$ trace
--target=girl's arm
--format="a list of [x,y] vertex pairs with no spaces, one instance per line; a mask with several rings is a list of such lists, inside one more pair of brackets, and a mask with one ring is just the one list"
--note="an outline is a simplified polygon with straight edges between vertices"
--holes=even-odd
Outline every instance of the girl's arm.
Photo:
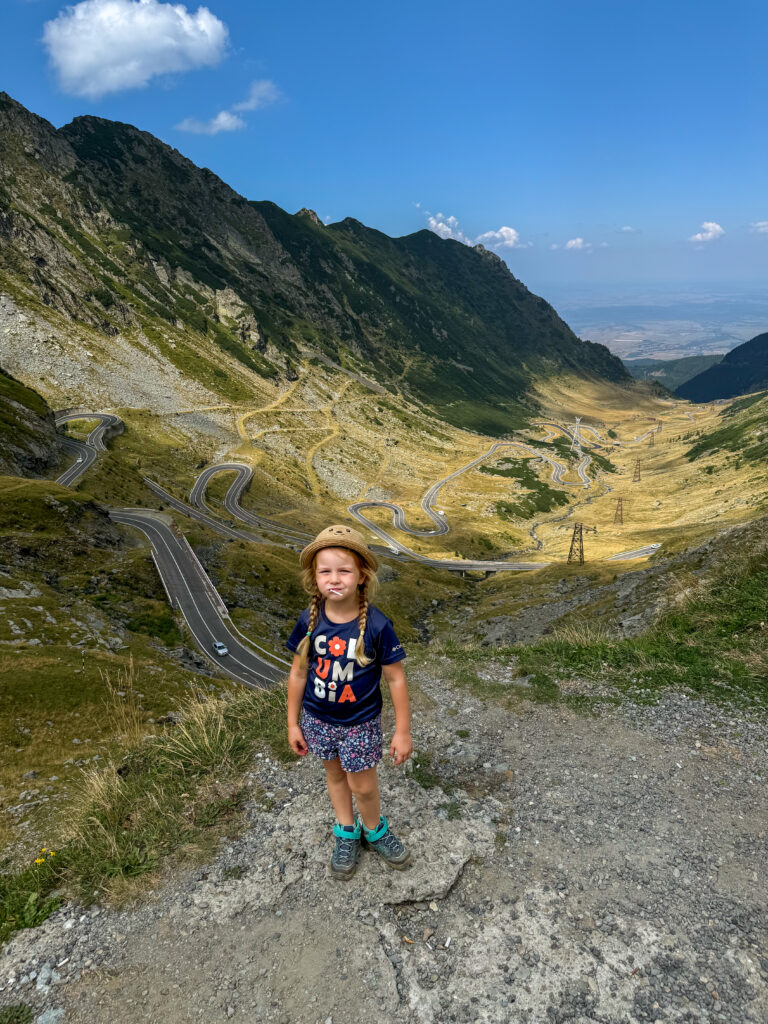
[[402,661],[382,666],[382,672],[390,690],[395,713],[395,732],[390,745],[390,754],[397,766],[409,759],[413,751],[413,745],[410,732],[410,713],[407,686]]
[[287,712],[288,742],[295,753],[302,756],[309,751],[299,723],[299,716],[307,679],[307,669],[302,669],[299,656],[295,654],[289,675],[287,689]]

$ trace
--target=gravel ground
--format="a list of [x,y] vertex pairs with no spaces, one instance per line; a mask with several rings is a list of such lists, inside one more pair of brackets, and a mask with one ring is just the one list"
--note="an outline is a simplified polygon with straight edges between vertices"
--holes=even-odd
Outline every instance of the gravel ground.
[[37,929],[18,933],[0,953],[0,1006],[29,1003],[39,1024],[116,1024],[223,1020],[313,1024],[491,1022],[638,1024],[660,1022],[763,1024],[768,1018],[768,933],[766,853],[768,730],[759,721],[672,693],[656,706],[607,707],[589,718],[558,706],[525,704],[515,713],[489,706],[442,682],[436,673],[418,673],[414,732],[420,763],[411,772],[384,764],[381,774],[384,811],[415,854],[411,869],[395,873],[366,852],[352,882],[336,882],[327,877],[330,820],[320,765],[308,758],[287,769],[261,755],[248,779],[275,799],[271,810],[253,801],[244,836],[223,846],[214,864],[174,876],[137,911],[64,907]]

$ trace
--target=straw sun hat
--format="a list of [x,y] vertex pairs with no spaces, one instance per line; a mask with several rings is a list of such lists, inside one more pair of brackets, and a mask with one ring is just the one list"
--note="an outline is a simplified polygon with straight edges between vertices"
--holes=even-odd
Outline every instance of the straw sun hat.
[[379,565],[376,557],[366,544],[364,538],[357,530],[341,525],[333,525],[320,532],[315,539],[300,552],[300,562],[302,569],[307,569],[310,565],[315,554],[323,548],[334,547],[347,548],[357,553],[374,573]]

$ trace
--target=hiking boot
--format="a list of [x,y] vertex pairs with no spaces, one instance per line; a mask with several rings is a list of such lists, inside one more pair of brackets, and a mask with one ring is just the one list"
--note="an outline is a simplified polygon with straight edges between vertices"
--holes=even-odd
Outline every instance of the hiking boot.
[[334,827],[333,831],[336,841],[330,864],[331,873],[334,878],[345,880],[351,878],[355,872],[360,853],[361,843],[361,830],[360,823],[356,821],[355,826],[343,826],[337,823]]
[[368,847],[378,854],[392,869],[401,870],[407,867],[411,861],[411,856],[402,843],[391,831],[386,818],[382,816],[378,828],[374,830],[369,830],[362,824],[361,833],[362,831],[361,842],[363,847]]

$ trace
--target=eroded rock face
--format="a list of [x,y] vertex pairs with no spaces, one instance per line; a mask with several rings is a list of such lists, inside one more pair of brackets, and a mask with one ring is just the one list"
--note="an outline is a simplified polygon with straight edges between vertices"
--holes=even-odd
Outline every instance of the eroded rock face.
[[52,412],[38,394],[26,388],[0,368],[0,474],[35,477],[43,476],[59,461],[62,452]]

